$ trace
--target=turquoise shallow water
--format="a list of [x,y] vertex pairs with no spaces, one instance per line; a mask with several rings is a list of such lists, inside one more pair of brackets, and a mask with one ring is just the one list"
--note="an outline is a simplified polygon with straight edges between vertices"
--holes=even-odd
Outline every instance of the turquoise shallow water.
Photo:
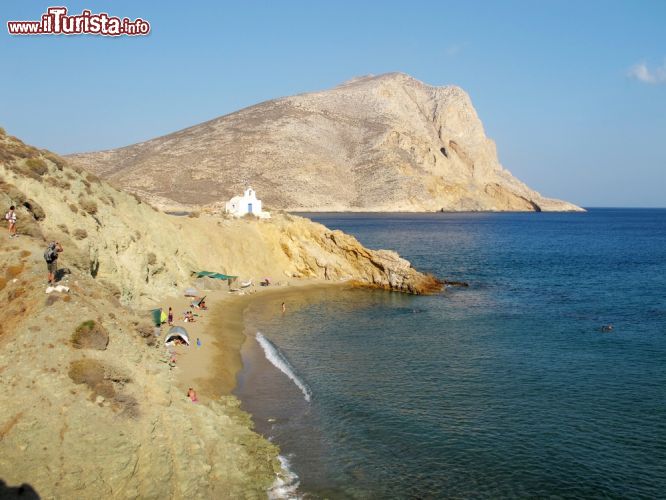
[[[279,302],[250,311],[250,329],[237,391],[245,407],[254,414],[259,430],[278,442],[300,480],[298,492],[309,497],[366,498],[630,497],[654,498],[666,496],[666,210],[595,209],[583,214],[440,214],[416,215],[312,214],[313,219],[353,234],[369,248],[394,248],[419,268],[445,278],[469,281],[468,289],[450,289],[438,296],[417,297],[381,292],[325,290],[287,302],[287,315],[279,315]],[[254,332],[261,331],[302,387],[268,362]],[[614,324],[612,333],[601,333],[600,326]],[[313,396],[306,402],[303,387]]]

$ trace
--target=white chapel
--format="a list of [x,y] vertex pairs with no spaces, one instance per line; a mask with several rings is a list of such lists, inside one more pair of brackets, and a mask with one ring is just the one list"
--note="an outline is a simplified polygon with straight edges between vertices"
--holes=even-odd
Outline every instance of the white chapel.
[[262,218],[270,218],[270,213],[262,211],[262,202],[256,196],[256,192],[250,187],[248,187],[242,196],[236,196],[226,203],[225,207],[225,211],[230,214],[237,217],[241,217],[247,214],[252,214],[257,217]]

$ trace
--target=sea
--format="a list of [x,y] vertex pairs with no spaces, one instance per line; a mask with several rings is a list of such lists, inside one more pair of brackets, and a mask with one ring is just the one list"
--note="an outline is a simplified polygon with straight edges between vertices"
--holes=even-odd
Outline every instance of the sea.
[[269,493],[274,498],[426,499],[434,498],[666,498],[666,209],[607,209],[568,213],[305,214],[316,221],[351,234],[372,249],[395,249],[418,269],[444,279],[467,282],[469,287],[448,287],[440,294],[428,296],[332,287],[254,302],[246,312],[246,339],[236,393],[254,419],[257,430],[280,446],[282,464],[287,472]]

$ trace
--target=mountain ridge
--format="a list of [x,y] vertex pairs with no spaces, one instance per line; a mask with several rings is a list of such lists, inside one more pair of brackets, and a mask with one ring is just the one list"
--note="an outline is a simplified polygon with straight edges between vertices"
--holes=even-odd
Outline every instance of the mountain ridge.
[[388,212],[411,211],[577,211],[583,209],[567,202],[546,198],[514,177],[499,163],[494,142],[489,139],[467,93],[458,86],[433,87],[402,73],[357,77],[330,89],[272,99],[166,135],[124,147],[97,152],[69,155],[71,161],[147,199],[162,209],[194,209],[223,203],[251,184],[268,207],[293,211],[371,211]]

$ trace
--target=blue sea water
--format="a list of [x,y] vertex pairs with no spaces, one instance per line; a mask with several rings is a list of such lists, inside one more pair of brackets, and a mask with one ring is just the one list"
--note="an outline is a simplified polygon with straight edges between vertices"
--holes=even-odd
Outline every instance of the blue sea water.
[[[469,282],[469,288],[449,288],[439,296],[419,297],[387,292],[325,290],[285,298],[287,312],[282,316],[279,303],[264,302],[248,312],[250,325],[237,392],[262,432],[278,443],[300,481],[297,492],[311,498],[664,498],[666,494],[666,209],[591,209],[587,213],[451,214],[310,214],[311,218],[356,236],[366,247],[395,249],[417,268],[444,278]],[[281,371],[266,359],[280,357]],[[601,325],[613,324],[613,332],[601,332]],[[256,332],[262,332],[263,344],[257,342]]]

